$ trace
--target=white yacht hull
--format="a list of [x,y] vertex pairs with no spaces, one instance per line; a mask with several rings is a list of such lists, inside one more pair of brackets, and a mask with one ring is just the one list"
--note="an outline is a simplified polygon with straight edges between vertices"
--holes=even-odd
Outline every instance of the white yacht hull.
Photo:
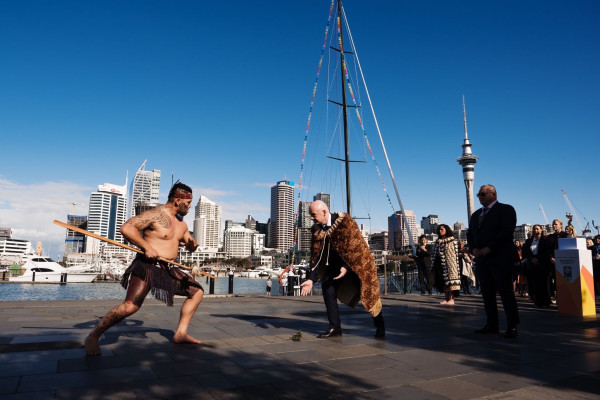
[[56,283],[91,283],[98,275],[98,273],[82,272],[71,272],[48,257],[29,255],[27,261],[22,267],[24,271],[23,275],[9,277],[9,282]]
[[45,283],[90,283],[99,275],[95,273],[56,273],[36,272],[35,275],[31,274],[8,278],[10,282],[22,282]]

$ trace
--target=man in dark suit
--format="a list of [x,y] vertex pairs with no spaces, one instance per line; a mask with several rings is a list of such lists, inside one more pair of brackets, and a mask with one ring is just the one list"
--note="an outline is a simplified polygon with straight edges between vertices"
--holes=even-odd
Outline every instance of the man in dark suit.
[[518,336],[517,326],[520,322],[517,304],[512,285],[512,266],[516,260],[517,254],[513,241],[513,234],[516,224],[516,212],[512,206],[498,202],[495,186],[490,185],[482,185],[477,195],[483,207],[472,214],[469,225],[468,234],[468,244],[473,253],[480,280],[481,289],[487,320],[485,327],[474,331],[481,334],[499,333],[499,322],[496,298],[496,292],[499,292],[507,318],[507,329],[504,337],[513,338]]

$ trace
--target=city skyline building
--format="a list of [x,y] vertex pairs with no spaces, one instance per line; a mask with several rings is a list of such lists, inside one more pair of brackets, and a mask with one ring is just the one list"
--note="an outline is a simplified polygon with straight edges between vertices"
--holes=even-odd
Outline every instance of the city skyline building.
[[[122,186],[106,183],[98,186],[98,191],[90,194],[90,198],[88,216],[88,230],[92,232],[121,243],[125,243],[123,237],[120,232],[120,228],[126,220],[127,206],[126,189],[126,185]],[[86,251],[97,253],[99,249],[98,239],[87,237],[86,247]]]
[[437,228],[439,225],[439,216],[437,215],[430,214],[426,217],[422,217],[421,222],[421,228],[423,228],[425,234],[437,234]]
[[528,236],[532,231],[533,225],[531,224],[523,224],[515,227],[515,229],[513,233],[513,240],[518,240],[523,244],[528,237]]
[[331,211],[331,198],[330,194],[320,192],[313,196],[313,201],[320,200],[324,202],[327,206],[330,211]]
[[374,233],[369,236],[369,246],[371,250],[381,250],[385,251],[388,250],[388,232],[386,231]]
[[195,217],[193,225],[193,235],[200,248],[204,250],[209,249],[217,251],[219,246],[222,207],[209,199],[205,196],[200,196],[200,197],[195,208]]
[[270,227],[269,247],[277,249],[281,251],[288,251],[293,246],[294,236],[295,215],[294,210],[294,182],[285,179],[277,182],[277,184],[271,187]]
[[301,251],[310,251],[311,233],[311,229],[313,225],[313,222],[310,217],[310,212],[309,210],[311,202],[303,202],[299,202],[298,219],[298,232],[296,250]]
[[248,215],[245,223],[245,227],[252,230],[256,230],[258,221],[257,221],[250,215]]
[[0,228],[0,262],[3,264],[10,264],[20,262],[23,255],[32,252],[32,246],[29,240],[18,239],[12,238],[12,228]]
[[243,226],[239,225],[235,225],[225,231],[224,238],[224,246],[223,250],[227,256],[235,258],[243,258],[250,257],[252,253],[254,231]]
[[417,243],[418,236],[416,217],[413,211],[409,210],[405,210],[405,215],[408,226],[406,230],[405,222],[401,211],[397,211],[388,218],[388,250],[399,250],[410,244],[410,240],[408,234],[409,229],[412,236],[413,242]]
[[146,171],[145,168],[147,160],[145,160],[139,168],[135,175],[131,185],[130,215],[132,217],[148,209],[155,207],[159,204],[161,170]]
[[[84,253],[86,250],[85,246],[86,240],[86,236],[82,233],[69,229],[67,229],[66,232],[64,254],[77,253]],[[86,230],[87,230],[88,215],[86,216],[67,214],[67,224]]]
[[462,145],[463,152],[461,157],[456,160],[462,167],[464,185],[465,183],[468,216],[467,220],[470,221],[470,218],[474,211],[474,167],[478,160],[478,157],[472,154],[471,145],[468,137],[467,128],[466,110],[465,101],[463,95],[463,108],[464,130],[464,141]]

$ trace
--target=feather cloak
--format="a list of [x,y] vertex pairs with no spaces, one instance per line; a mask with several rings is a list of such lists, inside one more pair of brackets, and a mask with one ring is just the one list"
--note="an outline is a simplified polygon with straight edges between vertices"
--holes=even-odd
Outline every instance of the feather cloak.
[[[360,298],[365,309],[375,318],[380,313],[382,308],[380,296],[380,289],[377,271],[373,258],[356,222],[347,214],[339,212],[338,217],[328,230],[324,230],[320,224],[313,224],[311,246],[311,267],[315,268],[319,264],[325,249],[325,238],[328,237],[332,247],[338,254],[346,265],[357,275],[360,280],[344,279],[338,291],[338,300],[354,308]],[[327,266],[322,265],[318,275],[321,279]]]

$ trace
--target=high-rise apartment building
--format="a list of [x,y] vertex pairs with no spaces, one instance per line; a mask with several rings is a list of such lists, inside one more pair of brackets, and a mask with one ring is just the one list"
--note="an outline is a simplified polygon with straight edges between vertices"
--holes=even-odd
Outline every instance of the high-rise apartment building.
[[298,219],[298,234],[297,241],[296,250],[301,251],[305,250],[306,251],[310,251],[311,233],[311,227],[313,226],[313,222],[310,217],[310,213],[309,209],[311,202],[299,202]]
[[[98,191],[90,195],[88,218],[88,230],[107,238],[123,243],[123,237],[119,230],[126,219],[127,206],[126,191],[126,186],[120,186],[106,183],[98,186]],[[89,239],[86,248],[88,252],[95,250],[88,246]]]
[[287,251],[293,246],[295,218],[294,207],[294,183],[288,180],[283,180],[271,187],[271,220],[269,247],[283,251]]
[[131,185],[131,216],[135,216],[141,211],[155,207],[159,204],[159,195],[161,171],[159,170],[146,171],[145,167],[147,160],[145,160],[136,173]]
[[200,196],[195,209],[195,216],[193,228],[193,236],[201,249],[212,249],[217,252],[219,245],[219,241],[222,207],[218,205],[204,196]]
[[418,235],[416,220],[416,217],[413,211],[409,210],[405,210],[405,214],[408,225],[408,230],[406,227],[404,219],[401,211],[397,211],[388,218],[388,249],[393,250],[399,250],[410,244],[409,235],[409,230],[414,243],[417,243]]
[[[69,229],[67,229],[66,233],[64,254],[77,253],[83,253],[86,251],[85,246],[86,240],[86,236],[82,233]],[[67,217],[67,224],[86,230],[88,229],[87,224],[88,220],[88,216],[83,216],[68,214]]]

